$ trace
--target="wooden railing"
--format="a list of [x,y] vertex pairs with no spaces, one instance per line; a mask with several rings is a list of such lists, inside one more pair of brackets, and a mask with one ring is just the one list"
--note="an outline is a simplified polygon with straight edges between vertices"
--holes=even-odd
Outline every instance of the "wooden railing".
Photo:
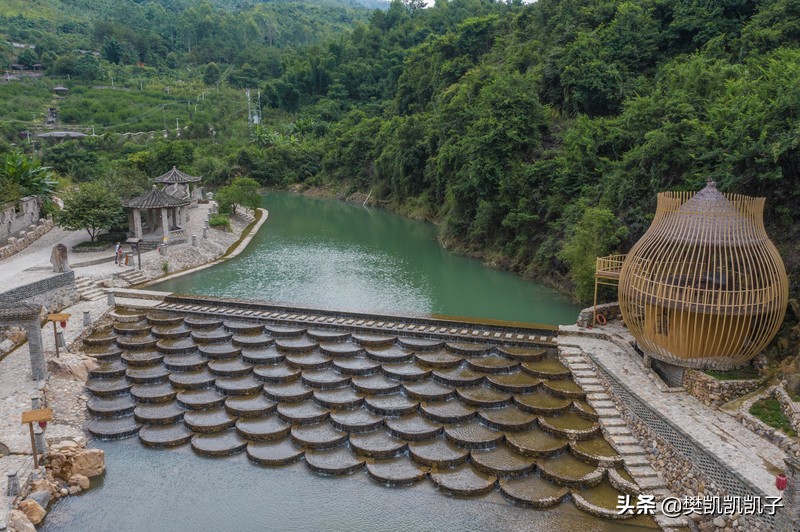
[[625,254],[618,254],[602,257],[597,257],[596,262],[596,268],[595,277],[610,278],[618,278],[627,255]]

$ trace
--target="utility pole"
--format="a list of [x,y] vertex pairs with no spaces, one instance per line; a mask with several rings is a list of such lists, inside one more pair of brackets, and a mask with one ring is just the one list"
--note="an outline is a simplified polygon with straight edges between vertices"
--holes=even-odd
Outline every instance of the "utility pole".
[[251,106],[251,95],[249,87],[246,91],[247,105],[248,124],[252,129],[253,121]]
[[259,124],[261,123],[261,111],[262,107],[261,100],[260,88],[258,91],[258,106],[256,112],[256,123]]

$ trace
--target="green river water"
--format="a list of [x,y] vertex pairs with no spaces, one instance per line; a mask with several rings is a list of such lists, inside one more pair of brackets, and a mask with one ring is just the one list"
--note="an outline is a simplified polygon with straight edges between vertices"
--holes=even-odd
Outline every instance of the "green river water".
[[[244,453],[226,458],[209,459],[195,455],[188,446],[162,451],[145,448],[134,438],[122,441],[92,443],[106,451],[108,472],[93,481],[93,489],[58,502],[47,518],[43,530],[189,530],[390,530],[564,530],[601,531],[639,529],[633,522],[613,523],[592,518],[567,502],[544,512],[512,505],[496,491],[477,499],[460,499],[442,495],[427,481],[408,488],[385,488],[359,474],[343,478],[326,478],[309,472],[302,463],[282,468],[261,468],[249,462]],[[398,314],[436,314],[555,324],[574,322],[578,308],[562,295],[516,276],[484,267],[479,261],[453,255],[437,246],[435,227],[378,210],[277,192],[264,198],[270,217],[243,255],[215,267],[159,285],[155,289],[261,300],[314,307]]]
[[574,323],[579,309],[566,296],[510,273],[486,268],[480,261],[452,254],[438,246],[435,226],[401,217],[379,209],[371,209],[332,200],[309,198],[285,192],[267,195],[262,205],[269,210],[269,219],[243,254],[218,266],[156,285],[155,289],[178,292],[243,298],[320,308],[399,314],[438,314],[550,324]]

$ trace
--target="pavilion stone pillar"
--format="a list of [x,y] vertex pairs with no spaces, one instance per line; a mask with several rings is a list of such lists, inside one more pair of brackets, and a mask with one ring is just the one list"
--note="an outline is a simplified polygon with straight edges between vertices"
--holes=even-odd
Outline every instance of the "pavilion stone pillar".
[[143,232],[142,228],[141,213],[140,209],[133,209],[133,218],[134,234],[136,238],[142,238]]
[[27,334],[31,365],[32,379],[36,381],[44,379],[47,375],[43,343],[41,332],[37,322],[33,321],[26,324],[25,329]]
[[166,208],[162,208],[161,211],[162,222],[163,236],[165,241],[168,242],[169,238],[169,221],[168,217],[169,217],[168,211],[170,210]]

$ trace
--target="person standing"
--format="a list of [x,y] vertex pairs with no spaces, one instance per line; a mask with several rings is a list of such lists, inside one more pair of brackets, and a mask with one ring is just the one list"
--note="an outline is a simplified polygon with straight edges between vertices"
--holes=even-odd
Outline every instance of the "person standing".
[[119,264],[119,260],[121,247],[121,244],[118,240],[115,245],[115,249],[114,253],[115,261],[114,259],[115,264]]

